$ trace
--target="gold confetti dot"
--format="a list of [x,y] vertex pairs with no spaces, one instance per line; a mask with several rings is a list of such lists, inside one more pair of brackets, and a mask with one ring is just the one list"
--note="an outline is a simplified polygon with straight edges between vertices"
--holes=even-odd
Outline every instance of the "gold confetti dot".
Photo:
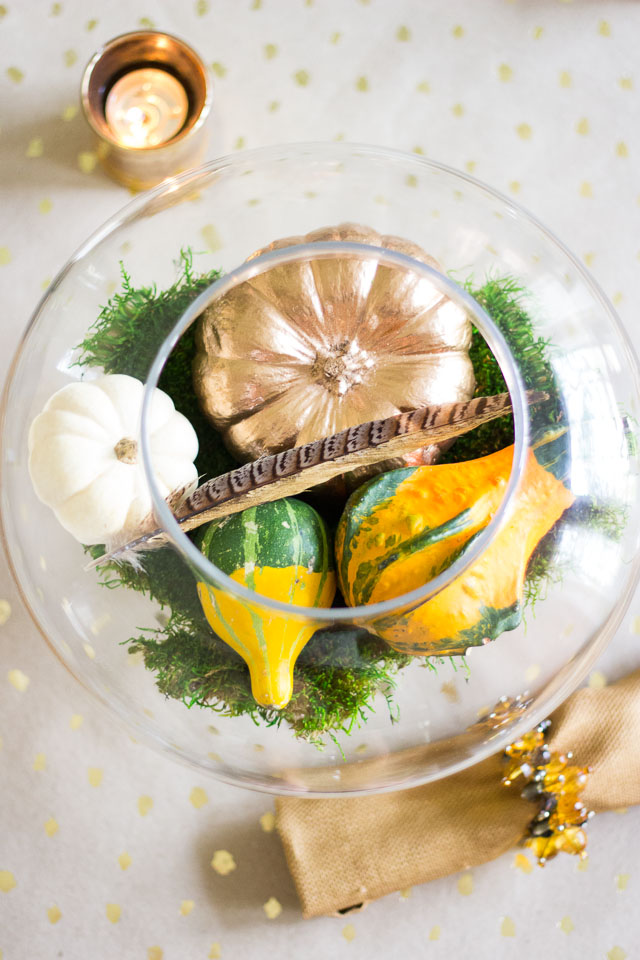
[[465,31],[463,26],[458,24],[452,28],[452,35],[456,38],[463,38]]
[[424,150],[422,147],[418,145],[413,147],[412,152],[418,155],[423,156],[424,154]]
[[110,922],[115,924],[119,921],[121,914],[121,908],[119,904],[115,903],[106,903],[106,914],[107,918]]
[[44,151],[44,145],[41,137],[36,137],[31,139],[25,152],[25,156],[30,159],[38,158],[42,156]]
[[6,16],[8,12],[8,8],[3,4],[0,4],[0,19],[2,19]]
[[460,894],[466,896],[470,895],[473,891],[473,877],[471,872],[467,871],[459,876],[457,883],[457,888]]
[[46,768],[46,757],[44,753],[40,752],[41,753],[37,753],[34,759],[33,766],[34,771],[39,772],[43,772]]
[[127,851],[125,851],[119,855],[117,859],[120,866],[123,871],[127,870],[132,863],[132,859],[130,855]]
[[462,103],[457,103],[452,106],[451,111],[455,117],[462,117],[466,111]]
[[397,28],[396,33],[396,40],[400,42],[407,42],[411,40],[411,31],[406,25],[402,25]]
[[180,914],[183,916],[188,916],[192,911],[196,903],[192,900],[182,900],[180,907]]
[[407,186],[414,188],[418,186],[418,179],[416,175],[412,174],[408,174],[405,179],[405,182]]
[[588,267],[592,267],[595,257],[595,252],[588,252],[583,255],[583,261]]
[[211,861],[211,866],[219,875],[223,876],[227,875],[237,868],[233,855],[229,852],[225,850],[216,850]]
[[210,252],[214,252],[221,249],[223,245],[221,239],[217,230],[213,224],[207,224],[202,228],[200,232]]
[[84,719],[82,715],[78,714],[73,714],[70,719],[70,728],[74,731],[79,729],[82,724]]
[[355,87],[357,91],[363,92],[367,92],[369,89],[369,83],[368,79],[365,75],[361,75],[363,76],[358,77],[355,83]]
[[[357,754],[361,754],[365,753],[368,749],[368,744],[361,744],[356,747],[355,752]],[[381,197],[376,197],[376,202],[385,202],[385,198]]]
[[147,29],[154,29],[155,25],[154,21],[148,17],[144,16],[139,18],[138,23],[140,27]]
[[6,870],[0,870],[0,892],[7,893],[13,889],[17,885],[13,872]]
[[77,161],[80,171],[85,174],[89,174],[93,172],[96,166],[98,159],[97,154],[92,151],[83,151],[78,154]]
[[22,82],[24,78],[24,73],[17,67],[12,66],[7,68],[7,75],[11,81],[17,84]]
[[408,887],[399,891],[400,898],[403,900],[409,899],[412,895],[412,887]]
[[61,114],[61,119],[65,122],[70,122],[76,117],[78,113],[78,109],[77,105],[73,104],[68,104],[64,109]]
[[583,117],[576,124],[576,132],[581,135],[587,135],[589,132],[589,122],[587,118]]
[[209,798],[205,790],[200,787],[194,787],[191,792],[189,798],[192,805],[198,810],[208,803]]
[[615,876],[616,888],[620,891],[626,890],[627,888],[630,877],[630,874],[622,873]]
[[89,32],[93,30],[97,25],[99,21],[96,19],[91,19],[87,22],[86,26],[86,30]]
[[572,79],[571,75],[568,71],[564,70],[559,73],[559,84],[561,87],[568,88],[572,86]]
[[[0,599],[0,626],[3,626],[9,619],[11,615],[12,609],[10,604],[8,600],[4,599]],[[0,248],[0,250],[7,250],[7,248]],[[8,260],[5,262],[9,262]]]
[[331,33],[330,39],[330,43],[334,45],[336,45],[340,41],[342,34],[338,31]]
[[574,924],[570,916],[566,915],[560,919],[557,925],[560,930],[567,935],[572,932],[575,928]]
[[213,72],[217,77],[222,78],[227,74],[227,68],[221,63],[216,61],[211,63],[211,68]]
[[629,91],[633,90],[633,78],[630,76],[621,76],[618,82],[621,89]]
[[532,135],[532,130],[531,126],[527,123],[522,123],[517,125],[515,129],[517,134],[521,139],[526,140],[530,139]]
[[541,26],[535,26],[532,34],[534,39],[539,39],[543,36],[544,32],[544,28]]
[[343,927],[342,931],[342,935],[344,939],[348,942],[354,941],[356,934],[356,930],[353,924],[348,924]]
[[[640,635],[640,616],[635,616],[632,625],[632,631],[636,634]],[[638,197],[640,204],[640,196],[639,199]]]
[[586,198],[589,198],[593,196],[593,190],[592,185],[589,181],[585,181],[581,183],[579,190],[580,195]]
[[216,763],[220,763],[219,764],[223,763],[223,761],[221,757],[218,753],[214,752],[208,752],[207,755],[210,759]]
[[102,783],[103,775],[103,769],[96,767],[88,767],[88,778],[89,784],[93,787],[98,787]]
[[623,141],[619,141],[616,145],[615,151],[617,156],[623,158],[628,157],[629,153],[627,144]]
[[9,681],[14,688],[20,692],[25,692],[29,686],[30,680],[28,676],[20,669],[11,669],[7,675]]
[[53,206],[51,199],[47,197],[41,199],[38,205],[39,212],[44,215],[48,214],[51,210]]
[[472,160],[468,161],[466,161],[464,166],[467,172],[472,174],[477,166],[477,162]]
[[426,81],[422,81],[417,84],[416,91],[425,94],[430,94],[430,84]]
[[453,681],[449,681],[442,684],[441,688],[441,692],[450,703],[455,703],[459,702],[459,694],[454,682]]
[[609,22],[603,19],[601,19],[598,24],[598,34],[604,37],[611,37],[611,27]]
[[211,946],[210,951],[208,955],[208,960],[218,960],[222,957],[221,944],[218,942],[214,942]]
[[269,833],[273,832],[275,828],[276,822],[274,813],[271,811],[267,811],[259,818],[259,822],[261,827],[264,832]]
[[607,685],[607,680],[605,676],[602,672],[598,671],[594,671],[589,675],[588,686],[592,689],[601,689]]
[[500,932],[503,937],[515,937],[516,933],[516,929],[515,924],[511,917],[505,916],[501,918],[500,928]]
[[271,43],[267,43],[264,47],[264,54],[267,59],[272,59],[276,57],[278,53],[278,48],[276,44]]
[[262,4],[262,0],[252,0],[251,10],[258,10],[260,9]]
[[429,941],[436,941],[440,939],[441,933],[441,927],[438,925],[434,925],[430,930],[428,937]]
[[616,291],[613,295],[612,300],[613,304],[617,306],[623,302],[624,298],[624,294],[620,291]]
[[50,10],[51,16],[58,16],[62,11],[62,4],[57,2],[52,4],[51,11]]
[[533,869],[533,865],[526,855],[519,853],[514,857],[514,867],[521,870],[523,873],[527,874],[531,873]]
[[278,101],[271,101],[268,106],[269,111],[272,112],[276,112],[280,107],[280,102]]
[[159,946],[155,945],[148,948],[147,953],[147,960],[163,960],[164,954],[162,948]]
[[271,920],[275,919],[282,913],[282,907],[279,901],[274,897],[270,897],[263,905],[264,912],[267,918]]
[[78,59],[78,55],[76,51],[72,49],[69,49],[64,52],[64,62],[66,67],[70,67],[74,66]]
[[511,81],[513,77],[513,70],[511,66],[507,64],[503,63],[498,66],[498,76],[501,82],[507,83]]
[[303,87],[308,85],[310,81],[310,75],[307,70],[301,69],[293,73],[293,78],[296,84]]
[[47,909],[47,915],[48,919],[51,924],[55,924],[61,919],[62,915],[61,911],[57,905],[53,905],[53,906]]
[[619,946],[615,946],[606,953],[607,960],[626,960],[627,956],[626,950]]
[[52,837],[57,833],[59,829],[59,825],[55,819],[56,818],[51,817],[45,822],[44,826],[45,832],[48,837]]
[[196,16],[205,16],[209,11],[209,5],[208,0],[197,0],[195,6]]
[[151,796],[146,795],[142,795],[138,798],[137,805],[140,816],[146,816],[151,810],[153,806],[153,800]]

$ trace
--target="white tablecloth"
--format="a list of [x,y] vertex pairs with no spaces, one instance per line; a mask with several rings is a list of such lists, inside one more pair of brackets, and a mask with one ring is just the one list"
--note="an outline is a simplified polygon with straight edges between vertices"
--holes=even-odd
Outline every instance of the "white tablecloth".
[[[77,103],[82,68],[98,45],[118,33],[152,24],[191,41],[215,72],[212,155],[275,142],[342,138],[414,150],[468,171],[515,197],[542,219],[590,266],[639,344],[637,305],[640,288],[640,69],[638,65],[640,6],[631,0],[447,0],[114,0],[110,2],[8,0],[0,6],[0,276],[2,283],[0,378],[5,374],[16,342],[46,284],[81,240],[128,199],[128,192],[102,176]],[[541,871],[512,853],[481,869],[389,897],[352,918],[302,921],[277,836],[269,830],[270,799],[198,778],[134,742],[77,686],[49,651],[21,606],[4,565],[0,571],[0,783],[0,955],[3,960],[104,960],[284,957],[293,960],[333,957],[562,957],[566,960],[619,960],[640,956],[640,915],[634,904],[640,888],[640,809],[599,816],[590,827],[590,858],[585,865],[563,856]],[[639,665],[640,601],[637,597],[615,642],[590,681],[596,684]],[[230,851],[238,867],[223,877],[209,866],[215,850]],[[276,898],[283,910],[271,920],[262,906]]]

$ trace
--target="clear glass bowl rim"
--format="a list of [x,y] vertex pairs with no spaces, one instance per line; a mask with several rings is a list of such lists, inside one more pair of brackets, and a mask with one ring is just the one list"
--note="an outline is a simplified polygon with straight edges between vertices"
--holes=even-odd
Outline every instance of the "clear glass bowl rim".
[[[157,352],[145,382],[140,427],[142,462],[152,498],[154,511],[175,547],[190,566],[195,568],[205,581],[248,603],[289,618],[312,620],[318,623],[361,623],[421,604],[441,591],[461,575],[483,553],[502,525],[520,485],[528,453],[528,421],[526,392],[514,359],[504,338],[487,313],[465,290],[434,268],[403,253],[372,245],[342,241],[299,244],[264,253],[243,263],[208,286],[185,310]],[[181,337],[211,303],[242,283],[266,270],[287,264],[313,259],[327,259],[338,256],[366,259],[419,274],[464,309],[485,338],[498,360],[511,397],[514,420],[514,453],[509,480],[501,503],[493,518],[469,547],[453,564],[424,586],[385,601],[361,606],[333,608],[295,606],[260,595],[235,581],[209,561],[182,530],[162,495],[154,473],[150,443],[149,425],[153,393],[169,355]]]

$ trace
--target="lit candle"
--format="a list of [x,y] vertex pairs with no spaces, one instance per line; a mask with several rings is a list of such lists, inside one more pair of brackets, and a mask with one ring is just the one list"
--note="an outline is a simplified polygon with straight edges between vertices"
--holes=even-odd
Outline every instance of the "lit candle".
[[105,115],[107,123],[115,138],[126,146],[143,148],[165,143],[177,134],[183,126],[188,114],[188,97],[184,86],[168,72],[155,68],[143,68],[129,72],[116,81],[107,96],[105,104]]
[[97,152],[106,171],[116,180],[136,190],[155,185],[172,175],[196,166],[203,159],[207,137],[206,123],[211,106],[211,89],[207,70],[201,59],[184,41],[165,33],[145,30],[122,35],[110,41],[93,56],[84,73],[81,92],[85,115],[97,138]]

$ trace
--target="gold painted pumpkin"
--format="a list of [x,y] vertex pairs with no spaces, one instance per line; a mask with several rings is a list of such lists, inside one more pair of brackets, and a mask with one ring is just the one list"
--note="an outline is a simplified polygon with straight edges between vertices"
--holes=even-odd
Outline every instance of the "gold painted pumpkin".
[[[475,384],[469,353],[471,326],[464,310],[439,291],[433,283],[408,271],[377,264],[375,259],[337,257],[277,266],[242,284],[206,309],[198,325],[193,385],[204,410],[221,432],[228,447],[242,462],[315,440],[371,419],[382,418],[426,404],[467,400],[472,396]],[[382,236],[368,227],[348,223],[276,241],[254,255],[296,244],[324,241],[350,241],[396,250],[439,269],[439,265],[417,245],[397,237]]]

